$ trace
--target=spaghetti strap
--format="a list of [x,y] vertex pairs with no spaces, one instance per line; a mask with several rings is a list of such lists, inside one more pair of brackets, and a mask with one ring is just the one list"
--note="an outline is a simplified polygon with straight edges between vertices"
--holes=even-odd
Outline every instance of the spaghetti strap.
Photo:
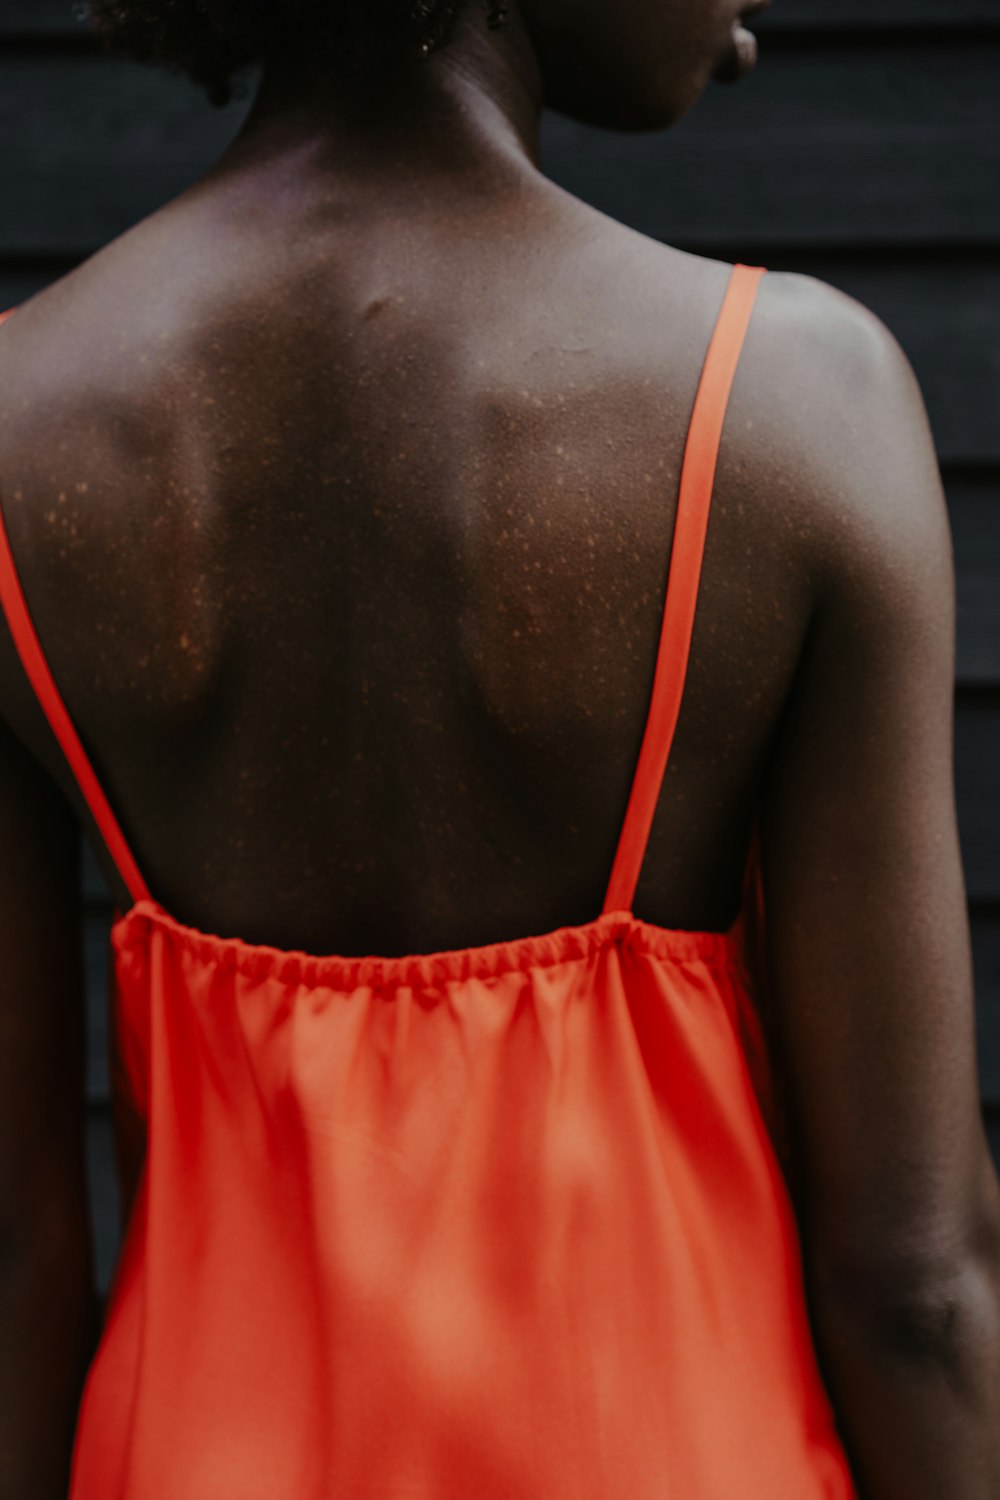
[[113,861],[134,901],[149,899],[149,891],[95,774],[66,708],[47,662],[31,617],[17,571],[0,503],[0,601],[21,663],[43,711],[54,733]]
[[685,684],[716,465],[730,390],[764,267],[734,263],[707,350],[693,406],[683,458],[660,638],[647,720],[602,912],[630,911],[676,727]]

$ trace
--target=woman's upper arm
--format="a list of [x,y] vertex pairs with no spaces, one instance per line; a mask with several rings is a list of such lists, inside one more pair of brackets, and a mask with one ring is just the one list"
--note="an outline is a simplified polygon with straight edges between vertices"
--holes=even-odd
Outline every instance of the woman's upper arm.
[[983,1131],[976,1058],[971,948],[953,783],[953,705],[955,662],[955,591],[950,526],[926,412],[913,372],[895,340],[873,316],[820,283],[809,287],[819,319],[826,316],[830,367],[815,378],[826,385],[827,415],[814,466],[803,465],[814,487],[817,600],[792,693],[776,738],[762,811],[762,857],[772,1009],[801,1181],[800,1217],[804,1252],[837,1273],[917,1284],[950,1266],[996,1218],[997,1195]]
[[0,1233],[9,1252],[23,1232],[35,1236],[42,1225],[62,1236],[86,1214],[85,1138],[85,1069],[86,1033],[81,925],[80,830],[73,811],[51,779],[0,716]]
[[78,823],[61,792],[8,726],[12,692],[17,695],[18,713],[25,700],[4,623],[0,618],[0,1287],[0,1490],[5,1495],[65,1495],[81,1391],[99,1327],[88,1207],[85,1144],[85,1034]]

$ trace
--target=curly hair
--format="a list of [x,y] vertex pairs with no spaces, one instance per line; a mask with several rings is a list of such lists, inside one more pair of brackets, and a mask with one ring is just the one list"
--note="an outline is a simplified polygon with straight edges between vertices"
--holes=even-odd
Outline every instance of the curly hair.
[[[105,51],[145,64],[183,74],[205,90],[209,103],[219,109],[244,92],[236,81],[241,73],[293,47],[327,63],[343,75],[357,77],[410,56],[425,57],[447,45],[466,0],[86,0],[77,11]],[[507,20],[503,0],[485,0],[488,26],[495,28]]]

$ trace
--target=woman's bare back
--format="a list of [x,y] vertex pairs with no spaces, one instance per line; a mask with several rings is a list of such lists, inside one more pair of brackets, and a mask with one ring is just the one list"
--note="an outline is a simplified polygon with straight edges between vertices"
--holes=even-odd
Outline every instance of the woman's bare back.
[[[50,661],[159,900],[192,925],[310,951],[430,952],[588,920],[599,910],[648,706],[687,424],[702,360],[730,267],[637,236],[542,181],[440,214],[393,212],[358,195],[284,190],[280,223],[261,213],[270,186],[262,174],[234,171],[207,179],[37,298],[3,329],[0,360],[8,406],[17,410],[4,493],[12,542]],[[732,921],[768,750],[792,681],[814,599],[823,499],[795,488],[794,456],[774,448],[790,383],[779,345],[781,321],[808,324],[842,301],[842,321],[863,323],[864,310],[804,277],[766,277],[734,384],[720,457],[686,696],[636,909],[660,925],[722,930]],[[87,818],[26,693],[16,729]],[[12,701],[20,668],[4,632],[5,700]],[[94,841],[115,896],[121,882]]]

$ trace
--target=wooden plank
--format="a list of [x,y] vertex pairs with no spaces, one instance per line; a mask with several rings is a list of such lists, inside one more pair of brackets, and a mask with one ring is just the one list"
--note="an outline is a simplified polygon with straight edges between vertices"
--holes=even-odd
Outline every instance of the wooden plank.
[[249,100],[235,101],[224,110],[213,109],[190,80],[114,59],[82,54],[0,57],[0,255],[84,254],[99,247],[182,191],[206,170],[233,136],[249,107]]
[[[679,244],[738,248],[740,259],[752,258],[757,246],[1000,244],[1000,196],[988,188],[1000,176],[1000,105],[996,83],[1000,46],[915,40],[888,50],[874,45],[852,49],[784,46],[763,58],[756,77],[737,87],[716,88],[672,131],[636,134],[601,132],[550,114],[543,124],[543,168],[561,185],[642,232]],[[148,214],[202,174],[235,133],[250,103],[242,99],[217,112],[187,80],[96,55],[0,56],[0,255],[86,254]]]
[[105,1106],[92,1106],[88,1112],[87,1131],[87,1154],[92,1222],[93,1226],[97,1285],[102,1296],[106,1295],[118,1250],[120,1215],[118,1190],[115,1169],[110,1111]]
[[984,1124],[995,1167],[1000,1173],[1000,1107],[994,1106],[984,1110]]
[[1000,784],[1000,691],[993,689],[980,691],[960,690],[956,700],[955,723],[955,785],[964,868],[971,898],[979,902],[1000,902]]
[[1000,1108],[1000,907],[992,906],[972,909],[970,916],[977,1004],[976,1028],[981,1098],[986,1104]]
[[3,0],[0,12],[0,37],[73,36],[87,35],[87,27],[83,21],[76,18],[74,0]]
[[945,474],[952,534],[956,580],[957,669],[960,688],[1000,683],[1000,472],[993,472]]
[[925,27],[955,28],[960,27],[1000,27],[1000,0],[775,0],[773,8],[753,22],[754,29],[779,30],[835,29],[840,30]]
[[[85,910],[83,926],[88,1044],[87,1053],[87,1096],[92,1101],[107,1101],[110,1087],[108,1042],[109,1026],[108,1002],[110,901],[89,846],[85,846],[85,864],[89,865],[100,881],[101,899],[88,901]],[[84,887],[95,884],[93,875],[85,870]]]
[[[773,9],[755,23],[770,30],[853,29],[929,26],[948,28],[972,26],[1000,28],[1000,0],[778,0]],[[86,24],[75,17],[75,0],[3,0],[3,9],[0,13],[0,36],[69,35],[87,34]]]
[[639,231],[674,244],[737,248],[740,259],[753,259],[756,248],[994,245],[1000,232],[1000,197],[987,188],[1000,174],[1000,96],[996,87],[997,59],[990,45],[942,46],[915,39],[888,49],[862,45],[850,50],[784,46],[769,54],[763,42],[757,75],[739,86],[713,91],[670,132],[631,136],[598,131],[552,114],[545,118],[543,168],[564,188]]
[[99,865],[94,857],[90,842],[84,838],[82,861],[82,884],[84,901],[91,907],[106,909],[109,914],[111,910],[111,896]]

